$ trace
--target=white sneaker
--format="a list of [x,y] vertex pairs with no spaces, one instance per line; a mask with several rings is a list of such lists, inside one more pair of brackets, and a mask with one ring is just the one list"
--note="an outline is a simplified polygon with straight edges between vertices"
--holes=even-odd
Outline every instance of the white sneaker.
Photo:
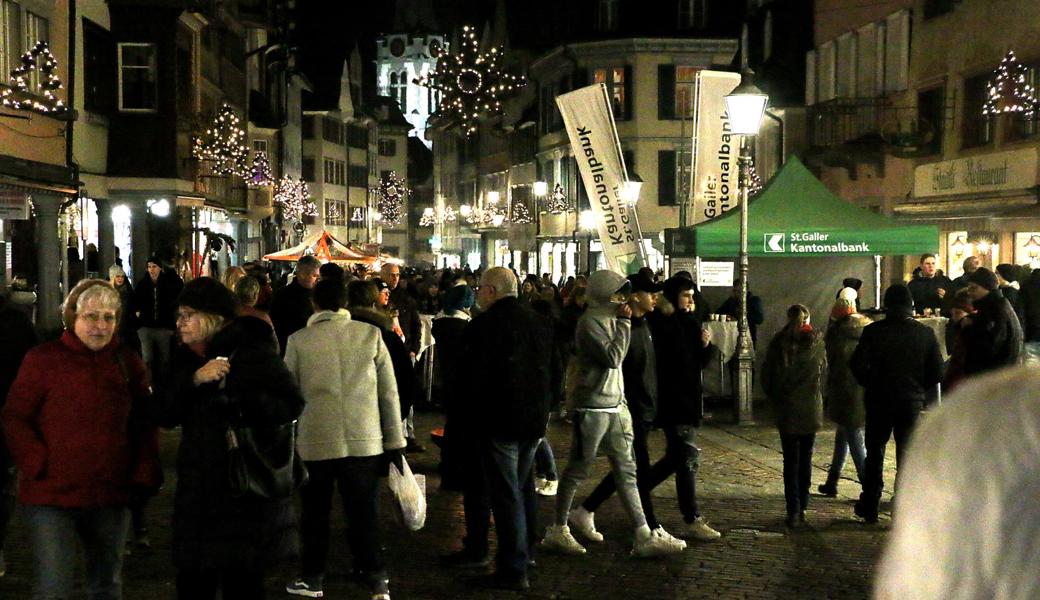
[[577,532],[590,541],[599,542],[603,541],[604,537],[596,529],[594,522],[594,514],[580,506],[576,509],[572,510],[567,521]]
[[657,526],[659,527],[652,531],[652,535],[654,535],[665,538],[671,543],[679,545],[684,549],[685,549],[687,545],[685,541],[672,535],[663,528],[663,526]]
[[586,550],[571,534],[568,525],[552,525],[547,528],[545,535],[540,545],[543,549],[550,551],[556,551],[568,554],[585,554]]
[[691,538],[702,541],[711,541],[721,538],[721,533],[709,526],[703,517],[698,517],[695,521],[686,525],[684,533],[684,537]]
[[558,480],[542,480],[542,484],[538,485],[536,479],[536,486],[535,490],[538,495],[545,496],[556,496],[558,489]]
[[649,535],[642,536],[637,533],[631,554],[635,557],[643,558],[665,556],[681,553],[685,548],[685,543],[663,535],[659,532],[663,531],[660,529],[652,531]]

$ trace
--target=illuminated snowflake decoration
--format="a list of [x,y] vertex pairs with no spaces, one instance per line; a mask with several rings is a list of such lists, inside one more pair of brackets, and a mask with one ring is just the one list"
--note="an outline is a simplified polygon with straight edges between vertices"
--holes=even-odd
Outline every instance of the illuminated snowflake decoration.
[[553,192],[546,200],[546,210],[550,213],[556,215],[560,214],[568,210],[567,200],[562,185],[556,182]]
[[981,111],[984,116],[1017,113],[1028,119],[1036,114],[1038,101],[1033,87],[1027,83],[1027,78],[1029,69],[1018,61],[1013,51],[1009,50],[995,71],[987,89],[987,98]]
[[247,183],[249,187],[255,188],[272,185],[274,182],[271,168],[266,151],[257,151],[253,159]]
[[303,216],[317,216],[318,212],[316,204],[310,200],[309,188],[303,179],[294,179],[289,176],[283,176],[276,187],[273,202],[282,208],[283,218],[300,222]]
[[503,54],[497,46],[481,54],[475,29],[464,25],[461,46],[455,53],[444,53],[439,56],[436,68],[424,76],[415,79],[413,83],[441,91],[442,98],[439,110],[445,117],[457,121],[465,135],[469,136],[476,132],[479,118],[482,114],[495,115],[501,112],[500,99],[524,86],[524,78],[504,71],[500,64]]
[[380,214],[380,220],[388,226],[393,227],[399,224],[403,217],[403,206],[408,197],[410,192],[405,181],[397,175],[395,171],[391,171],[381,182],[379,188],[371,190],[378,198],[378,210]]
[[245,131],[239,126],[240,120],[228,103],[223,103],[211,126],[204,135],[195,137],[193,141],[192,157],[201,161],[209,161],[213,163],[213,172],[224,176],[237,175],[247,179],[250,175],[248,160],[249,150],[245,144]]
[[528,224],[533,222],[529,209],[524,202],[515,202],[512,207],[511,222],[515,224]]
[[[50,51],[48,42],[38,41],[30,50],[21,56],[21,65],[10,73],[11,85],[0,85],[0,102],[3,106],[18,110],[24,110],[54,117],[64,117],[72,114],[72,111],[53,93],[64,86],[55,73],[58,63]],[[42,77],[36,89],[30,89],[29,82],[32,73],[38,69]]]

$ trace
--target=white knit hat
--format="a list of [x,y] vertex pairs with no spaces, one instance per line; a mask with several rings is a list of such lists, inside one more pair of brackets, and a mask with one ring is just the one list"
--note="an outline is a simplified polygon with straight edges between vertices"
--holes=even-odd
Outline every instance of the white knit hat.
[[118,265],[112,265],[109,269],[109,278],[113,278],[119,276],[126,277],[125,271]]
[[838,300],[844,300],[854,304],[858,297],[858,293],[855,289],[848,287],[844,287],[840,292],[838,296]]

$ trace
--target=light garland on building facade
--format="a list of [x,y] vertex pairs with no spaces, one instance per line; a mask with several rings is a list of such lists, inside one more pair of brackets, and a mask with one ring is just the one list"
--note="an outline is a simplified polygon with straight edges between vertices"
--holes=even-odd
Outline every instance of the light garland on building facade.
[[1036,114],[1038,101],[1035,94],[1035,90],[1027,81],[1029,70],[1026,66],[1018,62],[1013,50],[1009,50],[993,74],[987,89],[987,97],[982,109],[982,115],[987,116],[1016,113],[1020,114],[1027,118],[1031,118]]
[[248,186],[254,188],[272,185],[274,182],[271,168],[266,151],[257,151],[253,159],[249,176],[246,182]]
[[419,227],[431,227],[437,224],[441,224],[451,222],[455,222],[458,218],[457,213],[453,207],[449,206],[445,206],[443,210],[439,210],[432,207],[426,207],[421,216],[419,222]]
[[552,193],[546,200],[546,210],[550,213],[556,215],[566,212],[569,209],[563,187],[560,183],[556,183]]
[[[0,105],[18,110],[25,110],[48,116],[61,117],[73,112],[53,93],[64,86],[55,73],[57,66],[57,62],[50,50],[47,42],[39,41],[30,50],[21,56],[21,65],[10,73],[11,86],[0,86]],[[30,90],[28,80],[32,72],[38,68],[45,80],[40,82],[37,90]],[[42,56],[43,63],[39,64]]]
[[442,97],[439,110],[445,117],[456,120],[467,137],[476,132],[480,114],[492,115],[501,113],[500,99],[524,86],[524,77],[505,72],[499,64],[503,54],[499,47],[493,47],[485,52],[480,52],[476,31],[473,27],[464,26],[461,46],[455,53],[441,53],[435,69],[426,75],[415,79],[413,83],[441,91]]
[[512,209],[511,222],[515,224],[528,224],[533,222],[529,209],[524,202],[518,201],[513,204]]
[[303,179],[295,179],[287,175],[278,182],[272,203],[281,206],[284,219],[302,221],[302,216],[317,216],[318,212],[316,204],[310,200],[309,187]]
[[410,192],[405,181],[397,175],[395,171],[391,171],[380,183],[379,188],[371,190],[378,196],[378,209],[381,215],[381,220],[386,224],[392,227],[398,225],[403,217],[403,206],[408,197]]
[[240,120],[229,104],[223,103],[210,128],[208,128],[204,136],[196,136],[193,141],[192,157],[201,161],[213,161],[213,173],[224,176],[237,175],[247,179],[250,175],[248,160],[249,150],[245,144],[245,131],[239,126]]

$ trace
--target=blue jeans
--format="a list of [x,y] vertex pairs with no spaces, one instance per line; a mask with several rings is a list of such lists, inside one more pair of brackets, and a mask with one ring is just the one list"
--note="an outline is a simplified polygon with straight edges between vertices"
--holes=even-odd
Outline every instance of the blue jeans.
[[496,570],[500,576],[517,578],[526,576],[528,558],[533,544],[536,521],[536,504],[533,480],[534,455],[540,439],[519,440],[492,439],[485,441],[485,450],[482,454],[483,465],[498,537],[498,552],[496,556]]
[[129,525],[129,513],[125,507],[84,508],[67,508],[29,505],[23,507],[28,522],[33,549],[34,571],[34,598],[41,600],[68,598],[78,594],[73,579],[81,545],[86,564],[85,568],[87,595],[91,600],[118,600],[122,598],[122,568],[124,547]]
[[837,487],[847,455],[851,452],[860,484],[864,481],[864,472],[866,456],[866,450],[864,438],[864,427],[857,428],[838,426],[835,433],[835,444],[827,480],[825,485],[829,487]]
[[535,474],[549,481],[556,481],[558,478],[558,474],[553,450],[547,437],[540,439],[535,456]]

